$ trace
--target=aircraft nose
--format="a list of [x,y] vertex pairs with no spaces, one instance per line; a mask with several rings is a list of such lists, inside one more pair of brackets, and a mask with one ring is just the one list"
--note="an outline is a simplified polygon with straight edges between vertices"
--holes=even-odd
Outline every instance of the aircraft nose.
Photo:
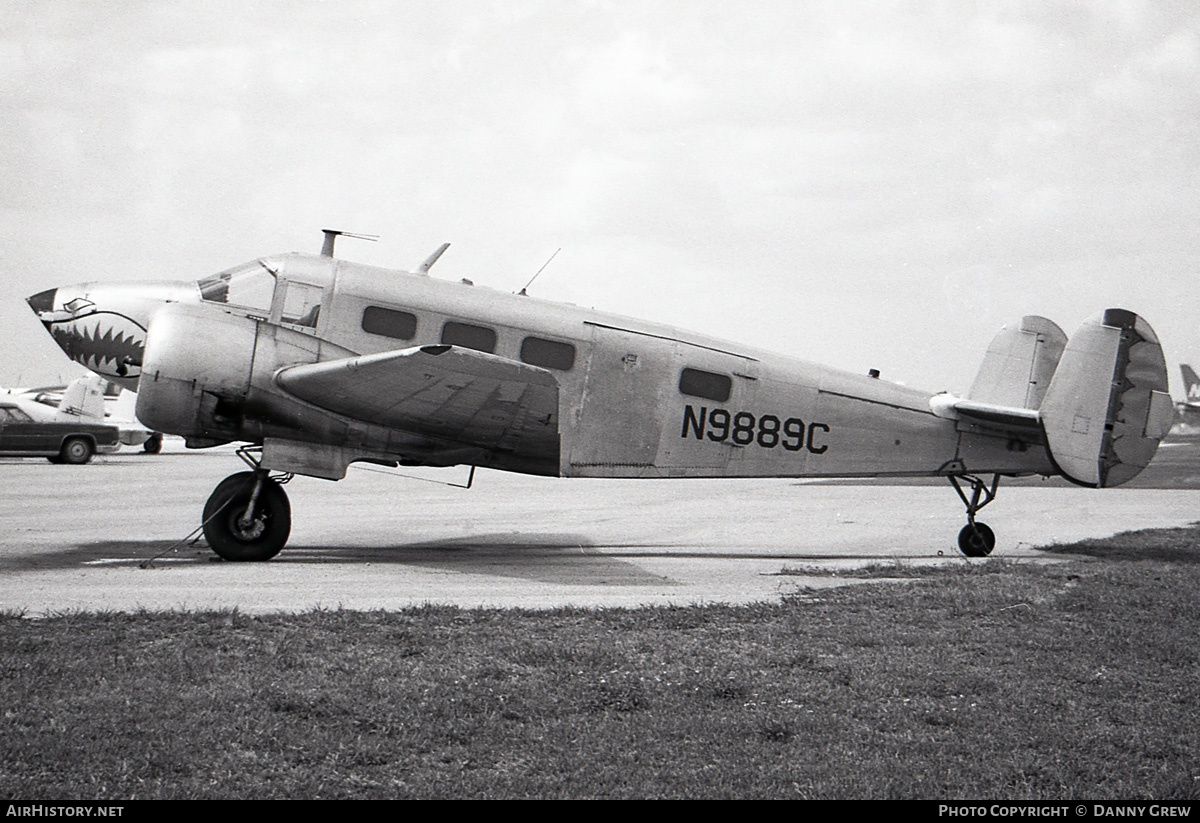
[[45,312],[49,312],[53,310],[57,292],[57,288],[53,288],[38,293],[26,299],[28,304],[35,313],[41,314]]

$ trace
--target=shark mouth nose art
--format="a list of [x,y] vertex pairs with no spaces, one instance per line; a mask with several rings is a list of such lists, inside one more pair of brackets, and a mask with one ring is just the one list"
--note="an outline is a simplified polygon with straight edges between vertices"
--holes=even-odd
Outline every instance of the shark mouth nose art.
[[28,303],[56,342],[71,359],[99,374],[111,377],[135,378],[139,376],[143,358],[146,330],[141,324],[125,315],[97,309],[91,301],[78,297],[56,309],[59,289],[50,289],[27,298]]

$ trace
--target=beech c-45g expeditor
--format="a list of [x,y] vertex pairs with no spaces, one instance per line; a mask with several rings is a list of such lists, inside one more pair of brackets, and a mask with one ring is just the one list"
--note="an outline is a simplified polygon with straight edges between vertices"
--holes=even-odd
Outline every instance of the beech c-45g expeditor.
[[1031,315],[1000,330],[967,396],[929,393],[662,325],[432,277],[428,272],[445,245],[413,272],[383,270],[333,257],[334,231],[328,231],[321,255],[293,253],[262,257],[196,282],[92,283],[43,291],[27,301],[70,358],[138,393],[137,416],[149,429],[183,436],[191,449],[241,441],[240,455],[252,469],[221,481],[203,509],[203,530],[212,549],[228,560],[268,560],[280,551],[290,533],[290,505],[281,484],[295,474],[338,480],[355,460],[387,465],[482,467],[547,476],[625,478],[946,477],[967,507],[958,547],[969,556],[987,556],[995,545],[994,533],[975,514],[994,499],[1001,476],[1059,475],[1086,487],[1113,487],[1132,479],[1149,463],[1173,419],[1162,347],[1147,321],[1130,311],[1109,308],[1089,318],[1070,339],[1051,320]]

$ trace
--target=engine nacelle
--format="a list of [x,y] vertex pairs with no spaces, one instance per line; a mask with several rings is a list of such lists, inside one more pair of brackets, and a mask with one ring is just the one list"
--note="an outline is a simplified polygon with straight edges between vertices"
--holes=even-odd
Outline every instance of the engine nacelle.
[[240,408],[249,390],[257,335],[257,322],[206,306],[171,304],[154,314],[147,335],[136,409],[137,417],[144,425],[154,430],[194,438],[217,440],[237,439],[241,423]]

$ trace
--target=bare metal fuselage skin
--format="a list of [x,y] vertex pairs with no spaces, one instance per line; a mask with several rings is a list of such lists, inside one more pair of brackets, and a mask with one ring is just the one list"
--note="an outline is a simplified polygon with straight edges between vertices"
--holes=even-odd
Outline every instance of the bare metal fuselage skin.
[[[421,465],[467,464],[541,475],[612,477],[826,477],[1057,473],[1037,433],[1020,434],[934,413],[932,395],[867,376],[854,375],[669,327],[421,275],[374,268],[325,256],[286,254],[254,261],[272,274],[274,289],[251,306],[239,305],[227,295],[205,300],[205,283],[162,285],[150,296],[137,284],[58,289],[55,335],[69,355],[139,391],[138,417],[148,428],[184,436],[193,447],[238,440],[263,445],[263,467],[337,479],[354,460]],[[279,376],[290,367],[442,343],[447,322],[494,330],[494,356],[521,363],[529,336],[574,347],[573,363],[547,368],[557,386],[557,411],[544,420],[523,422],[525,435],[492,447],[334,412],[285,390]],[[83,313],[75,320],[63,306],[79,294],[144,333],[144,341],[131,331],[120,339],[135,351],[103,363],[85,347],[89,339],[104,340],[105,327],[98,315]],[[417,320],[408,338],[379,333],[366,312],[394,312]]]

